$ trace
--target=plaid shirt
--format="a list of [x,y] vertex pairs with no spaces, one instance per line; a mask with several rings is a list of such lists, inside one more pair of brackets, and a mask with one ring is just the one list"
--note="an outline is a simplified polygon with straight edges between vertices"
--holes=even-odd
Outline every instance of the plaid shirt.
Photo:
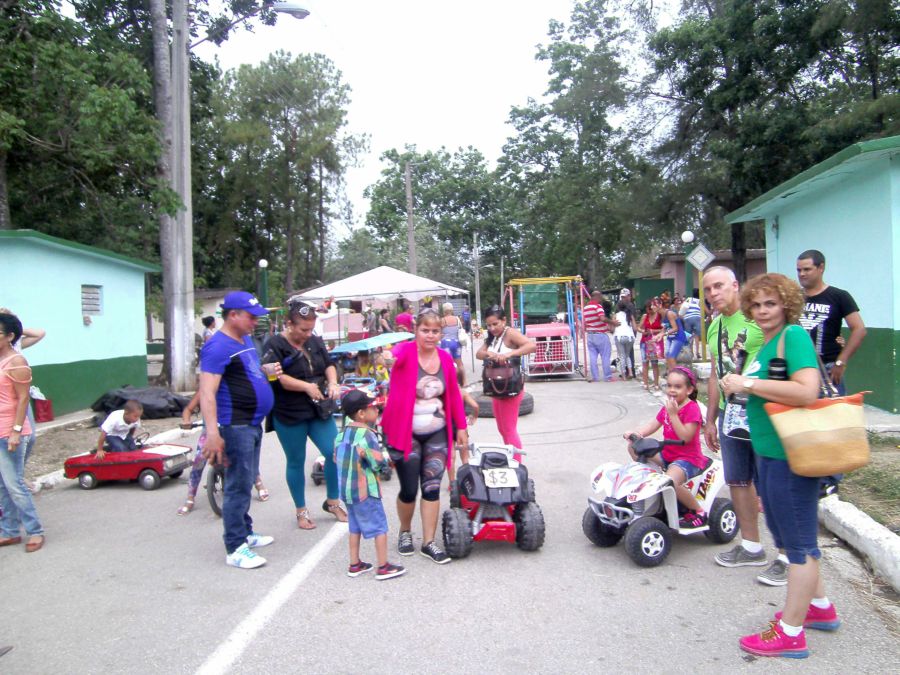
[[371,496],[381,498],[378,474],[389,465],[387,457],[382,453],[378,439],[370,428],[352,425],[348,425],[336,440],[335,444],[334,459],[337,466],[339,492],[344,502],[348,504],[359,503]]

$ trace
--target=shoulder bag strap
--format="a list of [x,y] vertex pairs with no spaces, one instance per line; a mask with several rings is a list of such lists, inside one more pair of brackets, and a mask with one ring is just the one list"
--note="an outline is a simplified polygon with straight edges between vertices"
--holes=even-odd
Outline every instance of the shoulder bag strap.
[[[816,352],[818,369],[820,376],[820,390],[825,398],[833,398],[839,395],[838,391],[831,379],[818,352]],[[777,344],[776,353],[778,358],[784,360],[784,347],[786,334],[790,326],[786,326],[782,331]]]
[[722,353],[723,349],[721,337],[722,331],[722,321],[720,316],[720,320],[717,337],[717,342],[718,378],[723,378],[724,368],[722,362]]

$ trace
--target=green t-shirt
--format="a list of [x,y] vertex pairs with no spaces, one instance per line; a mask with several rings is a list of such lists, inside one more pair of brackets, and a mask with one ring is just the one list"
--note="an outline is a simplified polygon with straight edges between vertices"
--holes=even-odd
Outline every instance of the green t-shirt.
[[[712,322],[708,330],[707,342],[714,367],[720,382],[725,375],[736,372],[740,374],[756,355],[763,343],[764,339],[762,332],[753,320],[748,320],[743,313],[739,310],[729,316],[720,313]],[[720,388],[719,408],[724,409],[725,401]],[[721,349],[722,356],[722,366],[720,370],[718,355]],[[719,329],[721,325],[721,346],[719,343]],[[742,356],[741,351],[747,353]]]
[[[766,400],[750,393],[747,408],[747,418],[750,429],[752,446],[756,453],[763,456],[778,459],[786,459],[783,446],[763,406]],[[807,332],[799,325],[786,326],[784,357],[787,362],[787,372],[789,377],[799,370],[806,368],[818,368],[818,363],[815,348]],[[743,373],[745,377],[763,380],[769,379],[768,374],[769,361],[777,356],[777,346],[781,332],[763,346],[745,369]]]

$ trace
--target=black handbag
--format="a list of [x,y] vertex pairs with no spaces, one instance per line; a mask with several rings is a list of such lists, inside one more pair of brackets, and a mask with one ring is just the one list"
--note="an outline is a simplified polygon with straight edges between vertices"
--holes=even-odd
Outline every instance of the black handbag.
[[524,382],[521,370],[520,357],[513,357],[503,362],[491,360],[485,360],[482,378],[483,382],[483,392],[485,396],[502,398],[517,396],[523,390]]

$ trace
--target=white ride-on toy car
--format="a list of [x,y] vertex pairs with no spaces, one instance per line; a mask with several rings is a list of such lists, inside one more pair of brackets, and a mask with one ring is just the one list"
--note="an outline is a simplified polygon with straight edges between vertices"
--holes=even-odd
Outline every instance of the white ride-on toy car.
[[582,525],[584,533],[591,542],[601,547],[612,547],[624,536],[627,554],[640,566],[651,567],[663,563],[672,548],[672,531],[684,535],[702,532],[714,543],[727,543],[736,536],[738,529],[737,519],[731,500],[717,496],[725,485],[722,461],[717,458],[708,458],[703,471],[685,483],[708,515],[708,523],[701,528],[679,529],[680,510],[672,480],[657,464],[649,460],[667,445],[683,445],[683,441],[661,440],[633,435],[630,440],[638,460],[627,464],[608,462],[597,467],[592,473],[592,488],[595,494],[588,498],[588,507],[583,516]]

